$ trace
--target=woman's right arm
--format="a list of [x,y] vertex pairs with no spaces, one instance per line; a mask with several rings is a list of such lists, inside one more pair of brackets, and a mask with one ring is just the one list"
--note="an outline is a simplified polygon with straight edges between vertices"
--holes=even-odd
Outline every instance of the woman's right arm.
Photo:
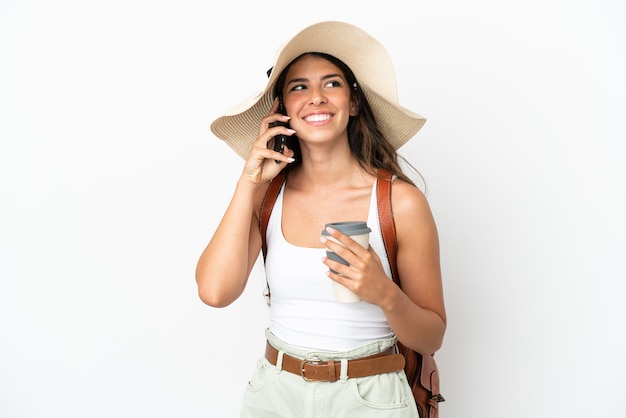
[[242,178],[238,182],[232,199],[213,236],[199,259],[196,270],[196,278],[200,300],[208,305],[216,307],[223,307],[228,305],[238,298],[244,290],[248,277],[257,258],[261,247],[261,239],[255,207],[259,187],[246,181]]
[[262,244],[259,226],[259,208],[269,181],[273,178],[293,160],[293,151],[286,147],[282,154],[267,147],[273,136],[280,134],[291,135],[296,132],[283,126],[271,127],[272,123],[278,120],[287,121],[289,117],[276,113],[279,102],[275,102],[269,115],[262,120],[259,135],[252,148],[230,203],[212,238],[199,258],[196,269],[196,280],[200,299],[209,306],[224,307],[230,304],[240,296],[245,288],[250,273],[258,257]]

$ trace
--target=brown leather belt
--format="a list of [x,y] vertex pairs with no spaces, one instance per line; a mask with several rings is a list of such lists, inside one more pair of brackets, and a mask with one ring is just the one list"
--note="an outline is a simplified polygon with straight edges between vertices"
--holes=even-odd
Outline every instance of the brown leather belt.
[[[334,382],[339,379],[341,371],[341,360],[335,360],[321,361],[316,357],[304,359],[295,358],[285,353],[282,360],[282,369],[291,373],[302,376],[306,381],[321,381]],[[374,355],[355,359],[348,360],[347,373],[348,378],[353,378],[369,376],[403,370],[405,362],[403,354],[396,353],[395,347],[392,347],[385,351]],[[272,365],[276,366],[279,351],[267,342],[265,357]]]

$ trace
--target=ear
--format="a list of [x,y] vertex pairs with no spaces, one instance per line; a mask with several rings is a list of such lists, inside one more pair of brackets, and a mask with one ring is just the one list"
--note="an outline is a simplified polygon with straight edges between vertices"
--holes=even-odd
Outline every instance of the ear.
[[357,111],[357,106],[354,99],[353,98],[350,102],[350,113],[349,113],[352,117],[356,116],[358,112]]

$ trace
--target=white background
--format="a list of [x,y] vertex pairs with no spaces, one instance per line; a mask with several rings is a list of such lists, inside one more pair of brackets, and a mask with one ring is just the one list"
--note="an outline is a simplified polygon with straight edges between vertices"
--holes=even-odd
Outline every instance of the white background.
[[443,349],[437,354],[446,402],[440,405],[442,417],[623,417],[626,367],[624,333],[626,277],[624,125],[626,110],[626,6],[618,0],[524,1],[322,1],[313,3],[241,1],[21,1],[2,0],[0,10],[0,418],[43,417],[236,417],[245,384],[264,347],[263,333],[268,312],[261,295],[265,279],[257,267],[243,296],[228,308],[212,309],[197,298],[194,275],[195,264],[227,205],[243,161],[208,131],[212,120],[262,86],[278,45],[307,25],[321,20],[342,20],[359,25],[386,45],[395,63],[401,104],[429,118],[424,128],[400,151],[426,176],[429,198],[439,226],[449,325]]

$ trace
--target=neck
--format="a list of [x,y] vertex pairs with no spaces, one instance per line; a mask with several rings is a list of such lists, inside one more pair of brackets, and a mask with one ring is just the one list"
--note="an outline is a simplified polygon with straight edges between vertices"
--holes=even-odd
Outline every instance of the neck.
[[367,180],[368,176],[350,150],[347,142],[336,147],[320,149],[307,147],[302,149],[302,163],[293,173],[292,187],[317,193],[324,194],[348,187],[360,187],[369,183]]

